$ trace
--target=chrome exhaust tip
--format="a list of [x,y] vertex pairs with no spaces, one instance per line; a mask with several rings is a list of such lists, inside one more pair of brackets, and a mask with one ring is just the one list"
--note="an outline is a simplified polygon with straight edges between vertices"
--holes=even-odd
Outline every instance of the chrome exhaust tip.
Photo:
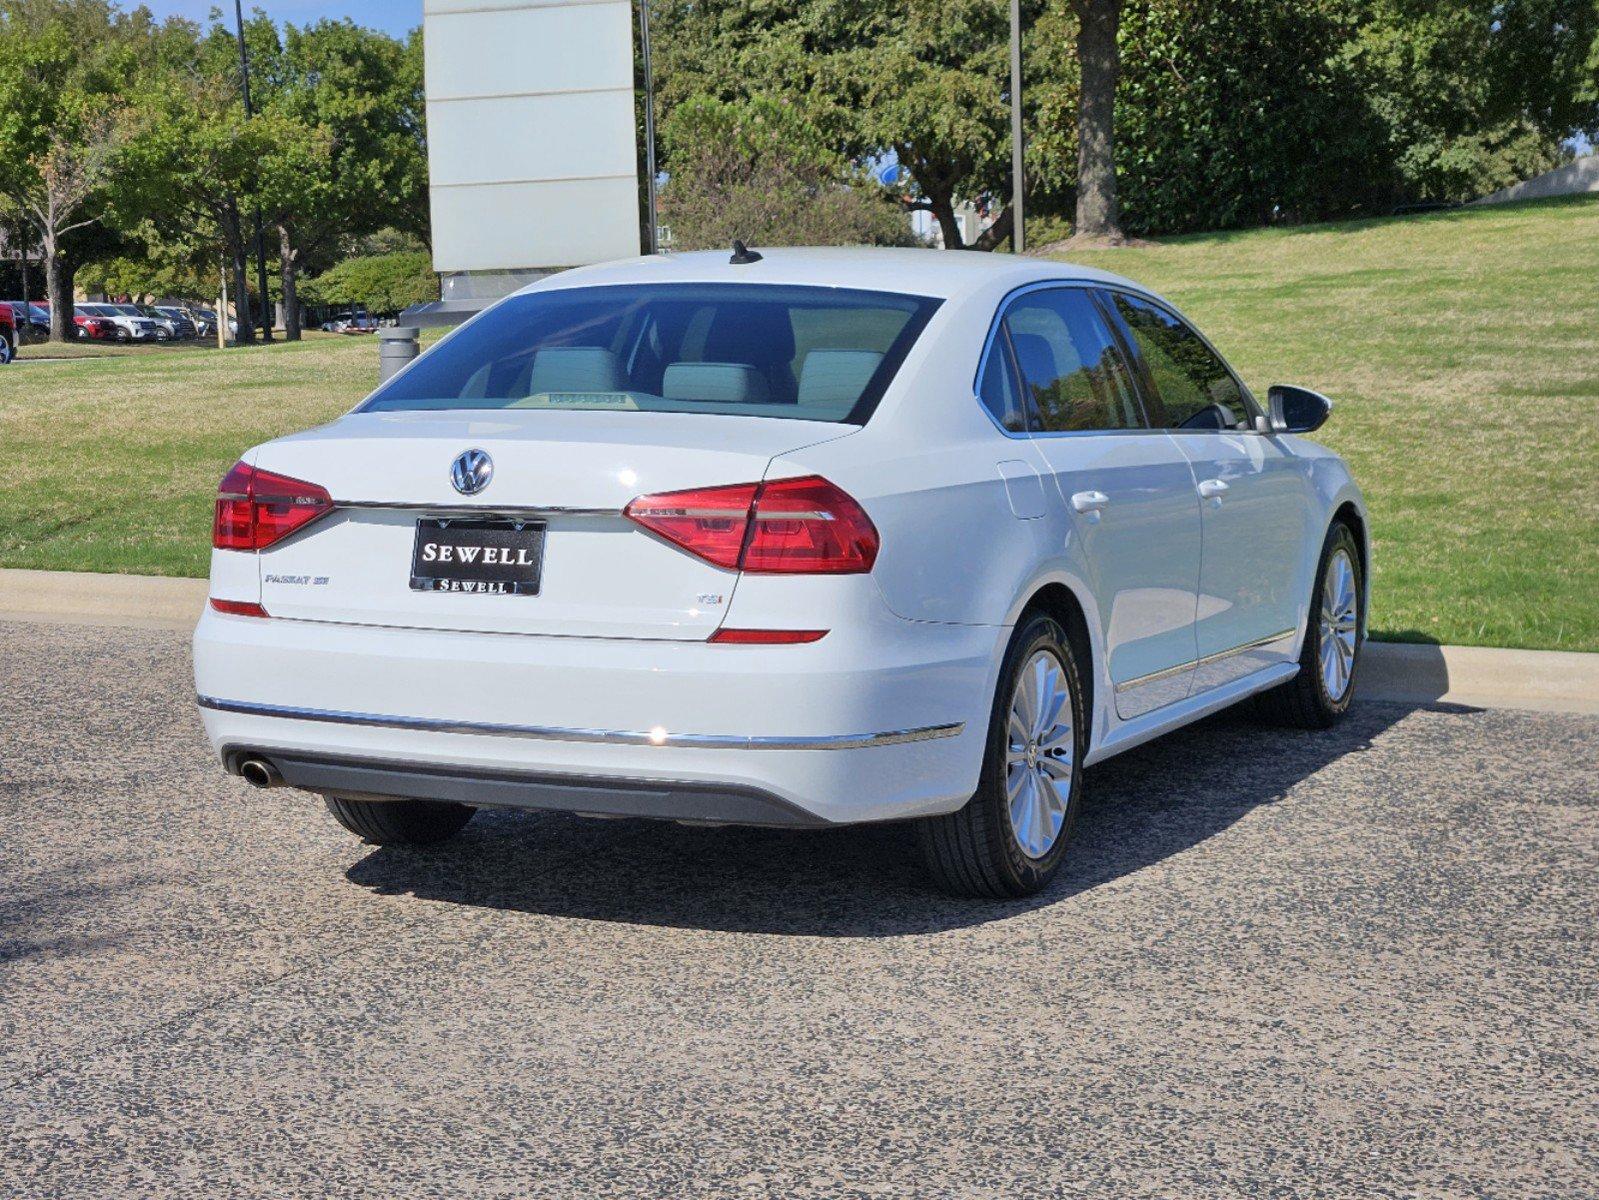
[[239,774],[248,783],[255,787],[266,789],[282,786],[283,780],[277,769],[269,762],[260,758],[247,758],[239,764]]

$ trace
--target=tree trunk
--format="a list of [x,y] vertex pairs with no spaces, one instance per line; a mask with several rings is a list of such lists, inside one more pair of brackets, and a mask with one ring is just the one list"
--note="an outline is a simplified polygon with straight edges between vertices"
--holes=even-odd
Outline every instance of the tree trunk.
[[948,250],[957,250],[966,248],[959,223],[955,215],[952,194],[946,193],[937,194],[927,193],[928,206],[940,229],[944,248]]
[[1014,207],[1008,204],[989,227],[983,231],[970,247],[974,250],[983,251],[991,251],[1010,236],[1014,222]]
[[1079,162],[1074,235],[1122,241],[1117,200],[1114,154],[1114,105],[1119,70],[1118,31],[1122,0],[1072,0],[1079,23],[1077,46],[1081,80],[1078,120]]
[[297,252],[293,246],[290,230],[286,225],[279,225],[279,240],[283,322],[285,341],[301,341],[301,326],[299,306],[297,295]]
[[62,255],[47,243],[45,253],[46,290],[50,309],[50,342],[67,342],[74,337],[76,328],[73,320],[72,297],[66,286],[68,277]]

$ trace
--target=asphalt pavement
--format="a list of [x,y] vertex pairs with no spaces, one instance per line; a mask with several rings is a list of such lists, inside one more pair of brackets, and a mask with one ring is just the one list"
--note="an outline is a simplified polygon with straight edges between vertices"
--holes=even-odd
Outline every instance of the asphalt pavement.
[[1068,871],[1046,895],[1016,904],[955,901],[928,890],[902,827],[788,833],[482,812],[457,842],[429,852],[372,848],[342,832],[311,796],[251,790],[213,763],[194,714],[186,638],[164,630],[0,622],[0,1197],[1034,1197],[1584,1197],[1599,1191],[1599,717],[1367,703],[1328,735],[1266,730],[1226,715],[1093,769]]

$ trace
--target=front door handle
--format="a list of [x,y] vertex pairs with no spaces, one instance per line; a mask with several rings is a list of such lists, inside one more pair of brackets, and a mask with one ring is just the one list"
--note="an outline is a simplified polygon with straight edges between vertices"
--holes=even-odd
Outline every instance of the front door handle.
[[1219,479],[1209,479],[1198,483],[1198,494],[1203,499],[1214,500],[1219,504],[1229,489],[1227,484]]
[[1073,494],[1070,501],[1074,510],[1081,514],[1102,511],[1109,503],[1109,497],[1102,492],[1090,490]]

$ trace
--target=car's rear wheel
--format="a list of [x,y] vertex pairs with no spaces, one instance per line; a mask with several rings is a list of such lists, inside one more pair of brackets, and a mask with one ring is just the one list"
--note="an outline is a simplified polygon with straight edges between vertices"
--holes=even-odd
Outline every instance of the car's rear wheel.
[[1078,667],[1068,639],[1057,621],[1039,614],[1024,621],[1010,644],[996,695],[978,790],[967,804],[955,813],[923,819],[918,824],[919,841],[927,869],[941,888],[955,895],[1003,898],[1031,895],[1046,886],[1063,860],[1082,794],[1081,765],[1086,742],[1086,717]]
[[10,364],[15,354],[15,348],[11,339],[4,334],[0,334],[0,365]]
[[1292,680],[1255,698],[1255,710],[1260,716],[1275,723],[1309,729],[1329,728],[1347,712],[1353,698],[1364,627],[1364,592],[1358,543],[1349,527],[1340,521],[1332,526],[1325,541],[1318,568],[1301,656],[1299,674]]
[[324,797],[328,810],[344,828],[369,842],[381,845],[421,845],[442,842],[459,832],[474,815],[476,809],[459,803],[423,800],[357,800],[329,795]]

